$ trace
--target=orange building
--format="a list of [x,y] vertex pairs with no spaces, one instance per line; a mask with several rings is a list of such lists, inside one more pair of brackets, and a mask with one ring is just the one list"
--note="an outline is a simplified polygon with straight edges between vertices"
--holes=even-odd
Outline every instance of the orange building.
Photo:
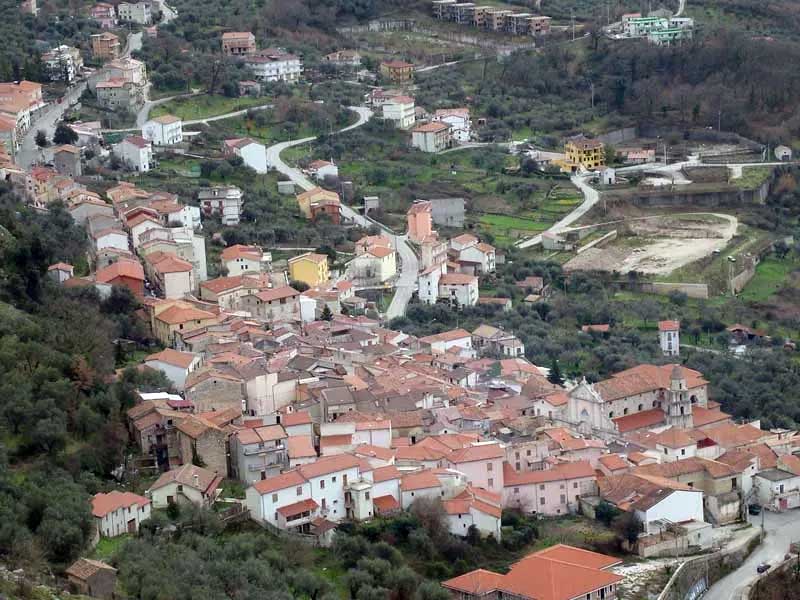
[[432,234],[432,204],[428,201],[417,201],[412,204],[407,213],[408,235],[411,240],[417,243],[420,243]]
[[395,60],[391,61],[385,61],[380,64],[380,72],[381,76],[395,83],[407,83],[413,81],[413,73],[414,67],[412,64],[402,61]]

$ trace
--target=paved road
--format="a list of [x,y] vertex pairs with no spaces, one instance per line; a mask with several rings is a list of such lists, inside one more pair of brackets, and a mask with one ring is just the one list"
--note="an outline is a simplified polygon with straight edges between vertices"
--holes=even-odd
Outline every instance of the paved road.
[[[583,193],[584,201],[572,211],[546,231],[556,233],[568,227],[584,215],[599,201],[599,193],[589,185],[588,181],[591,176],[587,175],[574,175],[571,179],[572,183]],[[516,243],[516,246],[520,248],[527,248],[541,243],[542,236],[540,234]]]
[[[763,544],[754,551],[741,567],[713,585],[703,597],[703,600],[730,600],[736,597],[737,591],[755,578],[757,565],[763,562],[769,562],[773,566],[783,559],[791,541],[800,541],[800,511],[795,510],[782,513],[764,512],[766,536]],[[749,516],[754,527],[760,526],[761,516]]]
[[[395,293],[386,314],[387,320],[404,315],[406,308],[417,285],[417,276],[419,269],[419,263],[417,257],[408,241],[407,235],[399,235],[377,222],[361,215],[350,207],[343,204],[341,208],[342,216],[365,228],[376,225],[382,228],[384,232],[392,237],[400,260],[400,274],[395,285]],[[301,189],[308,190],[315,187],[314,183],[297,168],[287,165],[281,158],[281,153],[288,148],[308,143],[317,138],[309,137],[280,143],[267,148],[267,165],[285,175]],[[348,107],[359,115],[355,123],[342,129],[338,133],[348,131],[364,125],[373,114],[367,107]]]
[[[16,163],[23,168],[27,169],[37,162],[46,162],[53,150],[42,150],[38,148],[35,142],[36,133],[41,129],[47,134],[48,140],[52,138],[58,123],[69,108],[78,102],[89,81],[100,80],[99,71],[88,78],[73,85],[62,98],[60,103],[52,103],[46,107],[23,137],[18,151],[15,158]],[[141,48],[142,32],[129,35],[127,46],[123,56],[129,56],[131,52]]]

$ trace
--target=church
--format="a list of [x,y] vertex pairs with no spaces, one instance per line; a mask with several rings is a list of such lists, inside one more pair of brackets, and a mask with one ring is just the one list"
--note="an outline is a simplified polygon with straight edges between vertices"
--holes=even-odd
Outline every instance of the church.
[[610,378],[593,384],[583,381],[569,392],[568,418],[582,433],[614,437],[637,431],[670,426],[683,429],[700,428],[730,420],[730,416],[720,411],[718,403],[708,401],[708,383],[700,372],[674,364],[660,365],[641,365],[615,374]]

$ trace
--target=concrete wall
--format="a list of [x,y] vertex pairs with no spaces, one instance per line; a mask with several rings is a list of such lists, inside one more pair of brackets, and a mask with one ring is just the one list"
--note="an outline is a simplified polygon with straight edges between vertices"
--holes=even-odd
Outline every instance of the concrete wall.
[[684,292],[689,298],[696,298],[705,299],[709,298],[708,284],[682,283],[674,283],[654,282],[652,283],[645,283],[641,284],[640,289],[642,292],[663,295],[667,295],[674,291]]
[[596,137],[605,144],[617,145],[617,144],[634,139],[639,135],[636,127],[628,127],[608,132]]

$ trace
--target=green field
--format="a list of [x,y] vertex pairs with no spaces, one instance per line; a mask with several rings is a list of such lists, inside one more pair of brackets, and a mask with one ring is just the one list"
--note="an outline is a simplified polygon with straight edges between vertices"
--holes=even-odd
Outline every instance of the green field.
[[747,166],[742,168],[742,177],[730,180],[732,184],[741,189],[754,189],[760,186],[767,181],[774,171],[774,167],[768,166]]
[[755,275],[740,294],[739,297],[743,300],[751,302],[765,302],[786,285],[789,277],[800,265],[797,259],[779,259],[775,257],[770,257],[765,259],[757,266]]
[[270,103],[270,99],[264,97],[258,98],[250,97],[232,98],[216,95],[211,96],[205,94],[184,98],[178,98],[155,107],[151,110],[151,117],[155,117],[170,114],[178,117],[186,121],[213,117],[257,106],[262,106]]

